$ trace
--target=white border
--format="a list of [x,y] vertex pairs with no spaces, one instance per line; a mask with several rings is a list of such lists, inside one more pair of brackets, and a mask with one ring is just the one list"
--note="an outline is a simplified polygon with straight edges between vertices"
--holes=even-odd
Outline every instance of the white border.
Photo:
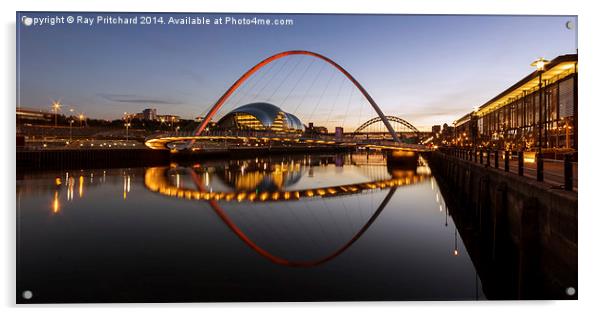
[[[579,0],[564,1],[510,0],[456,0],[386,1],[382,0],[354,1],[303,0],[297,1],[257,0],[247,1],[241,0],[233,1],[151,0],[126,2],[121,0],[87,1],[67,0],[47,1],[21,0],[10,3],[2,2],[2,68],[5,73],[1,78],[4,100],[2,107],[3,146],[8,154],[2,154],[1,182],[4,205],[0,229],[2,235],[0,268],[2,284],[0,288],[2,315],[42,313],[46,314],[79,315],[83,312],[92,315],[103,315],[109,312],[127,313],[142,312],[146,315],[162,315],[172,308],[183,314],[218,313],[284,314],[305,315],[320,312],[360,315],[377,313],[414,315],[418,313],[423,314],[501,315],[516,314],[558,315],[591,314],[599,311],[600,289],[600,253],[602,248],[597,242],[602,221],[602,206],[595,198],[597,188],[595,179],[600,179],[600,163],[596,163],[596,148],[601,145],[595,133],[599,133],[600,97],[595,98],[594,92],[601,89],[595,83],[594,73],[599,73],[602,54],[599,42],[602,19],[595,1]],[[14,115],[15,93],[15,13],[17,11],[93,11],[206,12],[357,13],[473,14],[545,14],[578,15],[579,31],[579,124],[580,163],[579,186],[579,301],[537,302],[421,302],[290,303],[250,304],[246,303],[228,304],[110,304],[19,306],[14,305],[15,289],[14,267],[15,249],[15,137]]]

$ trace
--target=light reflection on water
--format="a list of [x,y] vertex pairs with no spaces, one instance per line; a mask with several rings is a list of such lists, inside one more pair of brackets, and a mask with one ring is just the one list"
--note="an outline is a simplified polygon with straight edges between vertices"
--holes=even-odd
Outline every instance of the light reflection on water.
[[[417,166],[387,164],[386,157],[376,154],[343,154],[257,158],[129,169],[81,170],[24,175],[17,182],[19,229],[18,289],[31,289],[37,301],[157,301],[338,300],[484,299],[478,277],[425,161],[420,158]],[[89,289],[82,293],[72,289],[83,287]]]

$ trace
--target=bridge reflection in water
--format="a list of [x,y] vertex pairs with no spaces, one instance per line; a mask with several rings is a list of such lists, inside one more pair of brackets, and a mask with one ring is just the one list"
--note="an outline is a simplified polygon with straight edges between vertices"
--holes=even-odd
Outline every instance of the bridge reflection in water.
[[[207,171],[203,171],[200,176],[194,168],[181,168],[175,167],[155,167],[147,169],[145,176],[145,184],[148,189],[164,195],[181,198],[207,201],[218,200],[230,201],[235,200],[239,202],[244,201],[257,202],[278,201],[299,200],[303,198],[324,197],[334,197],[349,194],[357,194],[366,191],[388,189],[421,182],[428,176],[415,174],[409,171],[405,176],[388,179],[342,185],[338,185],[297,190],[267,191],[257,189],[251,191],[245,190],[241,191],[223,192],[209,191],[203,188],[203,179],[209,175]],[[263,182],[267,176],[257,179],[258,173],[247,176],[252,179],[237,179],[237,187],[248,188],[248,182]],[[172,178],[181,179],[187,175],[197,184],[197,188],[186,188],[177,183],[171,183]],[[282,177],[275,173],[269,176],[276,178]]]
[[133,169],[85,170],[28,175],[18,181],[19,228],[17,292],[32,290],[35,302],[72,302],[256,301],[454,299],[480,299],[484,297],[477,274],[426,162],[420,158],[406,157],[412,163],[392,162],[399,158],[380,154],[355,153],[258,157],[250,159],[211,160],[195,163]]
[[[167,196],[191,200],[206,200],[213,210],[232,232],[253,250],[274,263],[292,267],[307,267],[316,266],[333,259],[345,251],[362,236],[385,208],[398,187],[419,183],[430,177],[430,172],[424,160],[420,159],[418,165],[407,165],[403,168],[387,166],[387,161],[383,156],[357,155],[351,157],[350,163],[369,177],[372,181],[340,185],[292,190],[287,188],[296,185],[306,171],[310,175],[313,170],[311,158],[282,160],[278,163],[269,163],[260,159],[236,161],[218,169],[197,164],[191,167],[183,167],[173,164],[168,167],[155,167],[147,169],[145,173],[145,186],[150,190]],[[285,239],[290,244],[279,249],[294,250],[290,255],[304,257],[297,247],[308,239],[313,245],[312,252],[316,252],[317,248],[332,248],[329,252],[315,259],[292,260],[275,254],[258,244],[251,235],[255,232],[251,229],[241,229],[249,220],[241,220],[239,225],[217,202],[221,200],[228,202],[288,202],[306,199],[333,198],[370,192],[376,190],[389,190],[367,220],[360,219],[360,223],[351,224],[350,214],[345,214],[349,225],[359,227],[349,227],[333,238],[332,234],[318,238],[309,235],[308,226],[303,225],[287,226],[290,230],[301,229],[301,238],[290,243],[290,237],[295,234],[289,230]],[[210,190],[209,176],[211,172],[215,174],[225,183],[232,187],[233,191],[221,192]],[[317,208],[306,205],[301,208],[305,214],[316,208],[323,215],[327,212],[330,219],[336,219],[338,214],[329,214],[333,211],[324,204]],[[243,210],[238,209],[236,205],[228,205],[229,209],[240,214],[242,210],[251,216],[260,214],[261,210],[245,205]],[[297,203],[280,206],[280,213],[286,210],[294,216],[298,224],[303,224],[294,209]],[[311,214],[316,221],[313,226],[340,228],[340,223],[323,223],[319,215]],[[335,156],[334,161],[336,166],[340,167],[344,165],[343,156]],[[270,235],[263,240],[269,244],[282,239]],[[185,182],[193,182],[194,188],[184,187]],[[346,205],[343,212],[351,212]],[[324,162],[317,160],[319,166]],[[358,167],[357,160],[361,161]]]

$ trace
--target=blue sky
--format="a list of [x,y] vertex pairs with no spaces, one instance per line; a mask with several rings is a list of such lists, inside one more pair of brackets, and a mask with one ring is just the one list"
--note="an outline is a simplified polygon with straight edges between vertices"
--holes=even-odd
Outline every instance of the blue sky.
[[[111,119],[149,107],[157,108],[159,113],[177,114],[189,118],[203,114],[242,73],[264,58],[285,50],[300,49],[314,51],[329,57],[343,66],[365,87],[386,114],[403,117],[421,129],[429,129],[432,124],[448,123],[487,101],[532,71],[531,62],[541,56],[551,59],[559,55],[575,53],[576,31],[565,26],[570,19],[576,26],[576,18],[571,16],[430,16],[386,15],[322,15],[196,14],[210,18],[233,16],[294,19],[293,26],[173,25],[85,25],[25,26],[19,23],[17,28],[19,84],[18,98],[21,106],[48,110],[53,100],[60,100],[65,106],[88,116]],[[344,125],[348,129],[375,115],[341,76],[330,69],[322,69],[319,61],[312,62],[310,57],[293,57],[288,61],[283,59],[264,69],[264,78],[258,73],[232,99],[230,107],[239,106],[234,102],[270,101],[297,115],[306,122],[324,120],[323,125]],[[79,15],[94,17],[99,14],[63,13],[21,13],[31,17]],[[253,97],[242,93],[256,83],[254,93],[259,92],[265,81],[263,95]],[[166,19],[177,14],[158,14]],[[302,82],[295,87],[296,77]],[[302,97],[306,90],[310,97]]]

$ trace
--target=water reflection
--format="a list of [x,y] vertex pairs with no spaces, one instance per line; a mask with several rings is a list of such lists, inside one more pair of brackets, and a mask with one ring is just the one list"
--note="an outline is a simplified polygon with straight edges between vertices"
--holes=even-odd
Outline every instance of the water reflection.
[[[253,250],[274,263],[294,267],[311,267],[329,261],[342,253],[361,237],[387,205],[397,187],[419,183],[425,180],[430,172],[423,159],[418,160],[422,175],[416,175],[417,165],[410,168],[399,168],[388,166],[384,156],[377,155],[372,157],[363,155],[353,156],[346,162],[341,154],[332,160],[316,159],[312,161],[311,157],[293,157],[275,163],[266,159],[237,160],[223,165],[205,167],[201,164],[196,164],[191,167],[184,167],[173,164],[168,167],[158,167],[148,168],[145,173],[145,185],[147,189],[167,196],[190,200],[207,200],[212,209],[229,228],[235,234]],[[279,202],[296,201],[306,198],[331,198],[369,192],[375,190],[387,190],[388,192],[368,220],[356,231],[352,231],[347,240],[342,242],[340,246],[335,246],[331,252],[312,260],[292,260],[278,256],[259,245],[234,221],[217,201],[256,202]],[[369,174],[370,179],[387,178],[383,180],[375,180],[357,183],[291,190],[306,173],[314,175],[313,169],[317,166],[328,166],[330,162],[334,162],[334,167],[341,168],[347,164],[360,169]],[[212,191],[211,178],[218,179],[231,189],[224,192]],[[193,183],[193,188],[183,186],[182,182]],[[295,241],[297,245],[304,241]],[[245,206],[245,212],[250,207]],[[286,208],[292,208],[288,204]],[[243,210],[235,210],[239,213]]]
[[130,184],[131,176],[129,175],[124,174],[123,177],[123,199],[125,200],[127,199],[127,195],[130,191]]
[[[50,173],[24,175],[17,187],[21,224],[19,249],[20,267],[18,288],[45,290],[44,295],[34,296],[38,300],[78,301],[84,295],[88,301],[128,301],[132,296],[145,301],[162,301],[168,297],[175,301],[238,300],[460,299],[483,298],[479,280],[469,257],[460,255],[466,253],[428,166],[422,158],[416,158],[414,164],[394,163],[383,154],[359,154],[292,156],[212,161],[134,169],[72,170],[60,174]],[[85,294],[74,294],[68,288],[88,288]],[[48,196],[51,200],[50,213],[62,216],[48,216]]]
[[[287,181],[280,181],[285,178],[279,170],[275,171],[253,172],[252,178],[241,168],[239,173],[228,171],[225,183],[231,186],[232,191],[214,191],[209,181],[212,172],[197,165],[197,168],[181,167],[174,165],[170,167],[158,167],[148,168],[145,173],[145,186],[150,190],[168,196],[187,199],[204,200],[223,200],[228,201],[235,200],[239,202],[243,201],[254,202],[298,200],[302,198],[323,197],[334,197],[342,195],[357,194],[372,190],[380,190],[419,183],[428,177],[424,175],[416,175],[413,171],[396,172],[396,177],[384,180],[380,180],[312,188],[307,188],[299,190],[286,190],[286,188],[298,182],[302,175],[299,171],[286,177]],[[194,189],[182,186],[183,177],[194,184]],[[279,179],[278,185],[274,186],[273,179]],[[170,181],[175,177],[175,184]]]
[[52,209],[53,213],[58,213],[60,209],[59,195],[57,190],[56,192],[55,190],[54,197],[52,205]]

